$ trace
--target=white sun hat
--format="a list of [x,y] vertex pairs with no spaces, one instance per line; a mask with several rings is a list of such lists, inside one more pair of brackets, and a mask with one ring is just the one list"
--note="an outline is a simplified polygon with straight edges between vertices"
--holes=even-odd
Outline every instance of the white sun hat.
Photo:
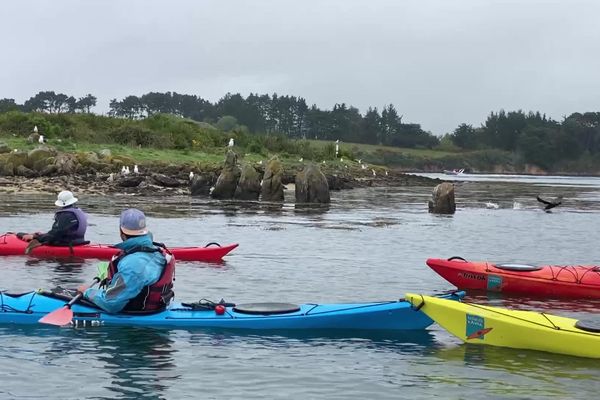
[[77,202],[78,200],[73,194],[71,191],[61,191],[58,195],[56,200],[55,205],[59,207],[65,207],[73,204]]

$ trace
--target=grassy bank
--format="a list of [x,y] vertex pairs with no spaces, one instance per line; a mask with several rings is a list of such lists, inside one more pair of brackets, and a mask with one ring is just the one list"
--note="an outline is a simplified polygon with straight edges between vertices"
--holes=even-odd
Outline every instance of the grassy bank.
[[[473,151],[451,151],[439,149],[411,149],[363,144],[341,143],[339,156],[345,158],[343,163],[336,157],[334,141],[294,140],[281,135],[252,135],[242,126],[234,126],[228,131],[219,130],[213,125],[172,115],[160,114],[137,120],[110,117],[91,114],[62,114],[12,112],[0,113],[0,141],[6,143],[10,149],[28,150],[38,146],[37,142],[31,143],[28,139],[35,125],[51,146],[66,152],[98,152],[103,149],[109,149],[113,155],[127,156],[141,164],[155,163],[178,164],[218,165],[222,162],[230,137],[235,141],[234,150],[243,158],[251,162],[257,162],[276,155],[287,165],[298,165],[301,159],[305,161],[326,162],[326,167],[358,168],[357,159],[369,164],[421,171],[440,171],[444,169],[465,168],[474,172],[526,172],[526,167],[514,153],[494,149]],[[599,164],[597,159],[585,159],[558,167],[566,171],[586,171],[592,173]]]

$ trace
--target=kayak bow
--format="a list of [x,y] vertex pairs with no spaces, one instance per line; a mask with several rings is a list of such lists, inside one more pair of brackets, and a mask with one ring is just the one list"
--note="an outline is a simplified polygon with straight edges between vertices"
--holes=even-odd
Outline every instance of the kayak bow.
[[427,296],[408,293],[405,298],[412,304],[426,314],[450,333],[467,343],[534,350],[592,358],[600,358],[600,324],[537,312],[515,310],[465,303]]

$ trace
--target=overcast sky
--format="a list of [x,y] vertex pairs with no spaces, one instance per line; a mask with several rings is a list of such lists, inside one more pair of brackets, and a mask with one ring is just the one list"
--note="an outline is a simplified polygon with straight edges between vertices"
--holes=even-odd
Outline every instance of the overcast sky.
[[69,1],[53,0],[5,0],[0,7],[0,97],[14,98],[19,104],[41,90],[52,90],[79,97],[91,92],[99,98],[98,112],[107,111],[109,99],[158,91],[175,91],[215,101],[228,92],[289,94],[304,97],[308,103],[330,110],[336,102],[352,104],[364,113],[368,107],[393,103],[405,122],[414,122],[438,135],[451,131],[463,121],[479,127],[491,110],[539,110],[556,119],[576,111],[600,111],[600,1],[468,0],[363,1],[345,0],[274,0],[164,1],[92,0]]

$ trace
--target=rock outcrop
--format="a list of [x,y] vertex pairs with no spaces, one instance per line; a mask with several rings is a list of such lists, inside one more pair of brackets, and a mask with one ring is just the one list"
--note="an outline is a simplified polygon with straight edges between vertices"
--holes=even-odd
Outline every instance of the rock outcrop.
[[432,196],[432,200],[429,201],[429,212],[439,214],[454,214],[456,210],[455,198],[454,189],[454,185],[448,182],[444,182],[436,186],[433,191]]
[[207,173],[203,173],[194,175],[190,182],[190,186],[189,188],[191,196],[206,196],[210,195],[210,191],[211,187],[215,184],[217,178],[215,173],[211,172]]
[[252,165],[245,163],[241,169],[241,174],[234,194],[234,198],[240,200],[258,200],[260,194],[261,188],[260,179],[260,175]]
[[330,195],[328,183],[325,176],[316,165],[310,164],[304,168],[305,169],[296,175],[295,186],[295,193],[296,203],[330,203]]
[[282,181],[283,177],[283,167],[281,162],[277,157],[273,157],[268,162],[265,170],[261,187],[261,200],[271,202],[279,202],[284,200],[284,189]]
[[234,196],[241,173],[240,169],[237,164],[237,154],[230,150],[227,153],[223,168],[218,178],[210,197],[217,199],[232,199]]

